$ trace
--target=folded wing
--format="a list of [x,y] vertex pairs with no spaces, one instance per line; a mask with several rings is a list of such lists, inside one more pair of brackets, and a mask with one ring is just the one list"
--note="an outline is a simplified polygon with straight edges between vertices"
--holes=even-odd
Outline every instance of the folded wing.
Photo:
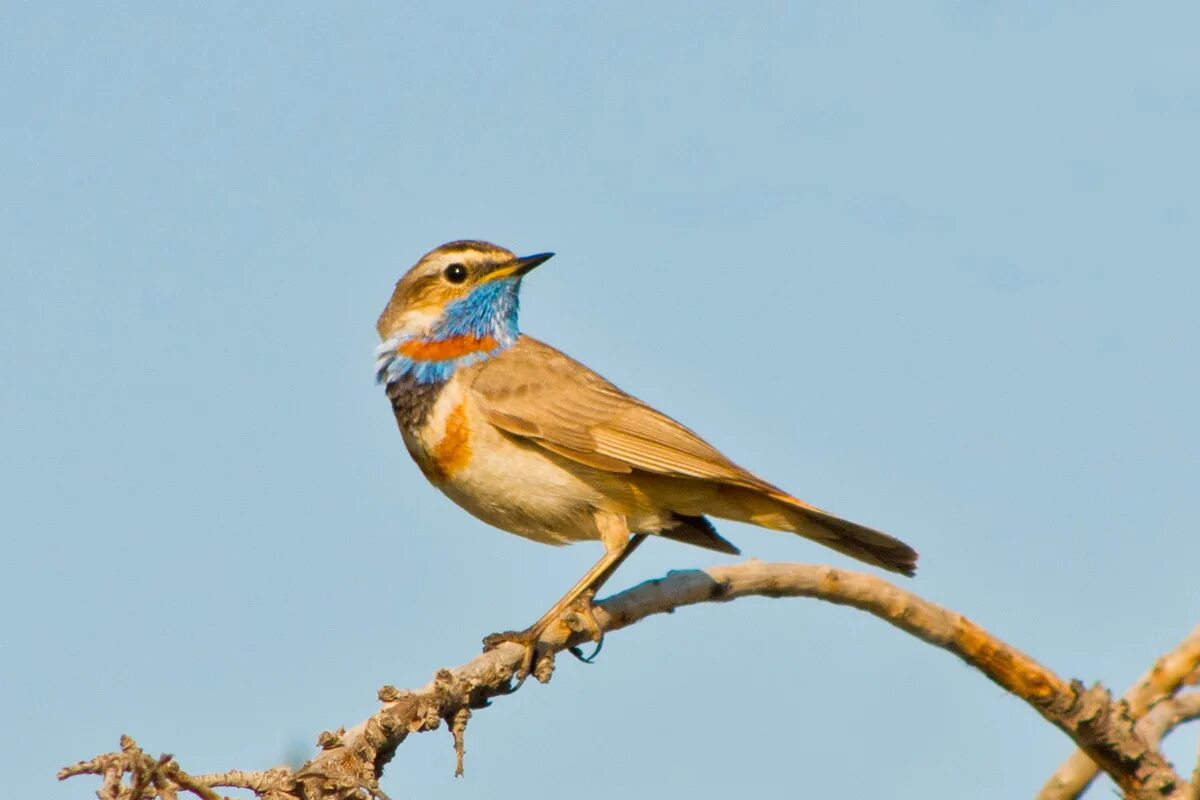
[[902,542],[883,533],[840,518],[797,499],[739,467],[689,429],[624,392],[594,372],[548,345],[524,335],[513,348],[483,364],[471,386],[490,422],[507,433],[589,467],[613,473],[644,472],[717,484],[712,506],[703,513],[798,533],[860,560],[911,576],[918,554]]
[[607,471],[624,472],[638,469],[672,476],[727,481],[762,487],[765,483],[733,463],[689,429],[624,392],[594,372],[555,349],[524,335],[511,350],[484,364],[472,385],[492,424],[513,435],[535,441],[547,449]]

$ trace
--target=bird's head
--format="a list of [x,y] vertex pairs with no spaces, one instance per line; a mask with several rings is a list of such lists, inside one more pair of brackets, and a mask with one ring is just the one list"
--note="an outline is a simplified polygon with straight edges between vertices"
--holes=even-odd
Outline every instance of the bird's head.
[[554,255],[550,252],[520,258],[510,251],[487,242],[466,240],[447,243],[425,254],[397,283],[389,303],[376,323],[382,343],[377,352],[376,372],[378,381],[389,383],[410,375],[420,383],[447,379],[457,367],[480,361],[513,345],[518,337],[518,297],[522,276]]

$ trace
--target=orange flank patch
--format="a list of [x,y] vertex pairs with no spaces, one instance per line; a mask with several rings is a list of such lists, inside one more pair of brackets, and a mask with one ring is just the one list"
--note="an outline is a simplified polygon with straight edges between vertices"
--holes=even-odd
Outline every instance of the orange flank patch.
[[447,419],[443,436],[434,449],[434,463],[439,474],[447,478],[467,466],[472,456],[470,444],[471,431],[467,417],[466,403],[462,402],[450,414]]
[[397,350],[399,354],[418,361],[441,361],[450,360],[474,353],[494,350],[499,345],[492,336],[477,337],[469,335],[462,335],[441,340],[431,341],[412,340],[402,343]]

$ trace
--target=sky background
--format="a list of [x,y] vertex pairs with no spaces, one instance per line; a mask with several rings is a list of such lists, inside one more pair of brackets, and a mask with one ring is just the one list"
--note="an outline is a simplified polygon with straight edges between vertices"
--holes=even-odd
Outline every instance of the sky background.
[[[489,529],[428,486],[405,452],[383,393],[372,381],[374,322],[398,276],[430,247],[464,236],[558,256],[525,282],[522,325],[703,434],[734,459],[807,500],[905,538],[922,553],[918,577],[901,585],[965,614],[1066,677],[1102,681],[1120,691],[1200,620],[1200,368],[1200,196],[1200,5],[1037,4],[361,3],[56,4],[7,2],[0,27],[0,375],[0,526],[5,530],[0,568],[0,762],[11,797],[90,798],[98,781],[53,782],[58,766],[114,749],[122,732],[195,772],[261,768],[311,755],[317,734],[371,714],[379,685],[421,686],[437,668],[467,662],[487,632],[527,625],[600,555],[598,544],[552,549]],[[810,601],[754,599],[684,610],[612,636],[594,667],[563,658],[551,686],[529,685],[472,720],[465,778],[454,779],[450,737],[443,730],[406,741],[381,784],[394,797],[484,798],[793,795],[815,797],[1029,797],[1072,748],[1065,737],[961,662],[859,612]],[[759,559],[855,564],[796,537],[725,523],[721,532]],[[730,558],[657,539],[640,550],[609,588]],[[1195,725],[1170,740],[1169,755],[1190,772],[1198,737]]]

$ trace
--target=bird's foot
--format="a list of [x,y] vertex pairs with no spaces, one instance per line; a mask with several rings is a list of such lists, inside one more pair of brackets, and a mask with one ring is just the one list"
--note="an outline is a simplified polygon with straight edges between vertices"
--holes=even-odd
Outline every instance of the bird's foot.
[[506,631],[491,634],[483,638],[483,647],[484,653],[493,650],[506,643],[514,643],[522,646],[524,650],[522,660],[514,674],[517,681],[512,690],[514,691],[521,686],[526,678],[531,674],[541,683],[547,683],[550,679],[554,666],[553,651],[539,649],[538,644],[542,631],[537,630],[536,626],[520,631]]
[[524,649],[524,655],[515,674],[517,682],[512,691],[520,686],[528,675],[532,674],[540,683],[548,683],[554,668],[554,647],[541,646],[541,638],[548,628],[554,625],[562,625],[570,632],[585,635],[598,646],[586,658],[579,647],[571,646],[567,650],[583,663],[592,663],[601,650],[603,643],[603,631],[593,612],[594,590],[587,590],[566,607],[560,616],[554,616],[554,609],[532,626],[522,631],[508,631],[490,634],[483,639],[484,653],[510,642],[521,645]]

